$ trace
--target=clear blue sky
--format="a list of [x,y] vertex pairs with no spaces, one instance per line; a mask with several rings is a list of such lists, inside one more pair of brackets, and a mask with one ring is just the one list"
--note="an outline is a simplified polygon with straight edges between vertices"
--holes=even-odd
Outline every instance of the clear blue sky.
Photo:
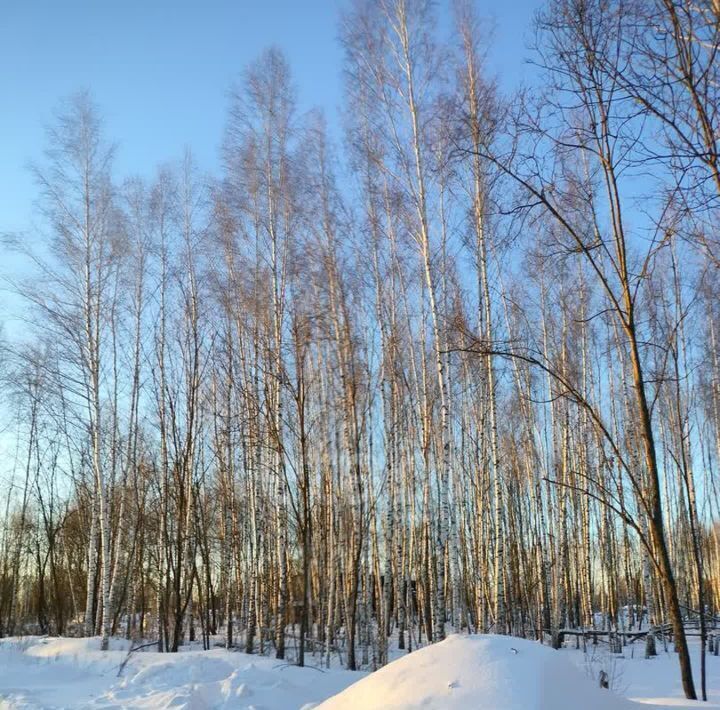
[[[80,89],[90,88],[104,115],[108,137],[117,142],[116,178],[137,174],[152,175],[158,163],[179,158],[185,146],[191,147],[201,168],[212,171],[217,165],[227,106],[227,92],[233,80],[266,46],[277,45],[287,53],[303,108],[322,105],[332,126],[342,96],[341,77],[342,52],[337,42],[339,13],[349,0],[0,0],[0,233],[24,233],[32,240],[32,215],[36,189],[27,167],[29,161],[41,159],[45,141],[44,129],[60,99]],[[495,39],[489,66],[505,85],[517,84],[524,72],[525,40],[533,12],[543,0],[477,0],[479,13],[495,22]],[[5,284],[0,283],[0,328],[12,341],[23,336],[22,306]],[[24,263],[6,251],[0,242],[0,278],[19,274]],[[4,434],[0,423],[0,459],[13,461],[14,436]],[[438,13],[447,15],[447,0],[439,0]]]
[[[103,112],[109,137],[119,142],[116,166],[119,177],[134,173],[151,174],[158,163],[179,157],[186,144],[192,148],[202,168],[211,169],[216,165],[227,105],[227,90],[244,66],[269,45],[277,45],[287,53],[303,106],[323,105],[331,122],[342,95],[340,71],[342,53],[337,41],[339,12],[348,0],[0,0],[0,232],[25,231],[29,227],[35,188],[26,168],[28,161],[40,158],[44,144],[44,128],[60,98],[84,87],[91,90]],[[515,82],[523,72],[524,38],[539,0],[476,0],[480,15],[493,18],[496,26],[491,68],[506,82]],[[441,0],[437,11],[442,14],[445,3]]]

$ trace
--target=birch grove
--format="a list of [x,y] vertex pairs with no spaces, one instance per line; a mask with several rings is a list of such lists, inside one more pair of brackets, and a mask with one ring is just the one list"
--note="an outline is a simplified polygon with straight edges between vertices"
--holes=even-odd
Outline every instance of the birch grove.
[[709,0],[549,0],[536,18],[533,60],[543,80],[538,91],[502,90],[484,66],[490,35],[470,1],[441,6],[450,23],[438,22],[439,8],[428,0],[355,0],[340,20],[345,98],[337,123],[303,104],[282,51],[270,48],[239,75],[230,93],[221,164],[215,174],[202,174],[189,151],[148,178],[117,176],[114,147],[91,95],[80,93],[62,103],[32,170],[37,182],[37,233],[7,240],[27,260],[29,276],[12,284],[25,302],[23,337],[3,344],[2,393],[17,446],[4,483],[0,531],[0,635],[35,633],[99,636],[105,650],[119,634],[175,653],[183,644],[221,645],[297,663],[373,670],[388,662],[393,649],[406,652],[455,632],[512,634],[551,643],[626,643],[630,632],[644,633],[649,656],[659,643],[674,643],[686,697],[705,696],[705,672],[692,666],[686,635],[697,632],[711,654],[719,649],[707,632],[720,613],[720,350],[719,6]]

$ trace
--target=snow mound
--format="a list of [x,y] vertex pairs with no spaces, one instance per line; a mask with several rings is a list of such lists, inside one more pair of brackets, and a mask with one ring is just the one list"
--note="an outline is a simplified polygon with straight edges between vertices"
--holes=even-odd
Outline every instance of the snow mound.
[[349,687],[320,705],[317,710],[368,710],[376,708],[387,710],[434,709],[457,710],[638,710],[640,706],[599,687],[566,659],[562,653],[536,643],[516,638],[500,636],[467,636],[453,635],[440,643],[420,649],[393,662]]

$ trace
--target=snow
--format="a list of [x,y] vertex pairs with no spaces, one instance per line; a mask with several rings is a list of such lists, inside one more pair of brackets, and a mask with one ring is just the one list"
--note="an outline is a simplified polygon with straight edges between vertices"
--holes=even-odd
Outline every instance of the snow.
[[445,710],[480,708],[484,710],[558,710],[562,708],[581,707],[585,710],[640,710],[637,705],[610,692],[599,688],[561,653],[532,642],[510,637],[452,635],[441,643],[426,647],[388,665],[320,705],[318,710],[355,710],[359,708],[381,707],[388,710],[407,710],[418,708]]
[[273,659],[220,649],[183,651],[177,654],[162,654],[155,651],[133,653],[118,678],[120,666],[127,657],[129,642],[113,639],[109,652],[100,652],[100,639],[68,639],[28,637],[0,640],[0,710],[44,708],[179,708],[197,710],[228,708],[263,710],[307,710],[357,680],[362,674],[338,670],[327,672],[312,668],[301,669]]
[[[588,646],[588,654],[570,647],[557,651],[533,642],[510,637],[453,635],[444,642],[405,654],[394,647],[392,655],[398,659],[373,674],[311,667],[302,669],[271,658],[215,648],[205,652],[196,647],[176,654],[159,654],[151,647],[128,655],[129,642],[113,638],[110,652],[99,651],[100,639],[28,637],[0,639],[0,710],[70,708],[173,708],[195,710],[234,708],[241,710],[359,710],[424,708],[497,710],[649,710],[653,708],[720,708],[720,657],[707,656],[709,703],[687,701],[682,696],[676,655],[658,645],[659,656],[644,660],[642,644],[626,647],[621,657],[609,653],[604,645]],[[601,669],[610,675],[611,690],[601,690],[596,679]],[[696,681],[699,687],[698,645],[693,646]]]
[[[637,703],[636,710],[648,710],[648,705],[652,708],[704,708],[708,710],[720,708],[720,657],[706,655],[708,702],[685,700],[679,675],[678,660],[671,643],[668,644],[668,652],[664,652],[662,641],[657,641],[658,656],[648,660],[644,659],[644,642],[627,646],[619,657],[609,653],[600,646],[594,648],[588,644],[588,654],[566,648],[561,651],[577,666],[589,674],[596,675],[601,666],[613,676],[612,688],[619,694],[629,698]],[[697,638],[690,640],[693,673],[697,692],[700,697],[700,647]]]

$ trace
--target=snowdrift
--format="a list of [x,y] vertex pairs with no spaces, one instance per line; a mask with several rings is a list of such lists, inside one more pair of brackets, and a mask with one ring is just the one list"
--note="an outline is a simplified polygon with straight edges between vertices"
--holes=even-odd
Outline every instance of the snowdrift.
[[[557,651],[513,637],[485,636],[452,636],[442,643],[407,654],[372,675],[338,669],[298,668],[268,657],[215,648],[210,651],[199,650],[197,645],[185,647],[178,654],[161,654],[149,647],[128,656],[129,642],[112,638],[110,652],[100,652],[100,639],[28,637],[0,639],[0,710],[112,709],[235,710],[312,710],[319,702],[324,710],[371,710],[423,708],[482,710],[664,710],[720,708],[720,659],[708,657],[708,681],[711,703],[683,700],[675,653],[662,653],[655,659],[633,658],[632,646],[620,658],[603,651],[586,656],[573,648]],[[632,702],[600,688],[587,674],[590,667],[594,674],[605,668],[612,674],[614,687],[637,702]],[[697,664],[699,645],[694,646],[694,660]]]
[[115,710],[128,708],[190,710],[297,710],[311,707],[357,680],[358,674],[347,671],[319,672],[313,669],[301,669],[273,659],[216,649],[210,651],[186,650],[176,654],[162,654],[154,651],[138,652],[127,658],[128,642],[112,638],[110,651],[101,652],[99,638],[86,639],[25,637],[0,640],[0,710],[76,710],[80,708]]
[[601,689],[566,659],[562,653],[536,643],[516,638],[497,636],[468,636],[452,635],[441,643],[429,646],[402,657],[356,683],[318,706],[318,710],[408,710],[417,708],[447,710],[639,710],[642,706]]

